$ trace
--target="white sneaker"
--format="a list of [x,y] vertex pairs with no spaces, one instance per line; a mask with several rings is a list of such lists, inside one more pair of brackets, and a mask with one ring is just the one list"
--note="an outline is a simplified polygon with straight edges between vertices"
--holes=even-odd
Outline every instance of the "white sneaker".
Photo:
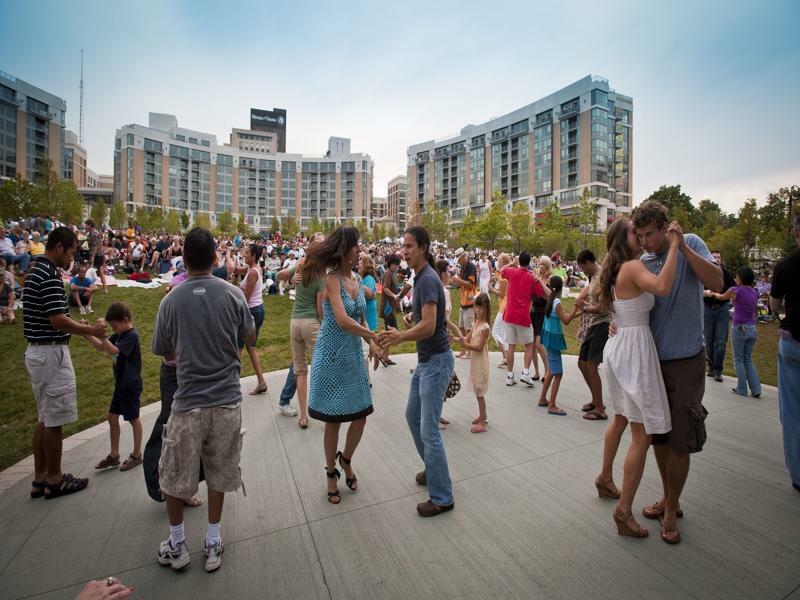
[[515,380],[513,374],[508,376],[507,377],[506,384],[507,386],[511,386],[516,385],[517,382]]
[[87,314],[86,308],[82,306],[80,308],[80,314]]
[[91,305],[87,305],[86,308],[86,312],[89,313],[94,313],[93,307]]
[[280,406],[280,415],[287,417],[293,417],[298,415],[297,411],[290,405],[286,405],[284,406]]
[[205,566],[206,573],[215,571],[221,567],[221,556],[224,550],[224,545],[221,539],[217,543],[209,544],[208,538],[204,542],[204,552],[206,557]]
[[531,387],[535,384],[529,373],[523,373],[520,378],[520,381]]
[[161,541],[158,552],[158,563],[164,566],[169,566],[174,570],[179,570],[190,564],[191,558],[185,540],[179,543],[176,549],[171,546],[171,539]]

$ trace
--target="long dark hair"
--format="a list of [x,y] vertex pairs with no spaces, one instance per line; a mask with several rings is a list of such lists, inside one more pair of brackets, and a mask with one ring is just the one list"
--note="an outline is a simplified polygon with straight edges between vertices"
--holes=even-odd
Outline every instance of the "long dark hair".
[[549,317],[553,308],[554,300],[561,297],[563,285],[563,281],[561,277],[554,275],[550,277],[549,284],[548,283],[551,293],[545,308],[545,315]]
[[428,231],[422,225],[415,225],[406,229],[405,233],[413,236],[418,246],[424,247],[425,257],[429,265],[435,270],[435,260],[430,250],[431,242]]
[[300,264],[297,271],[301,276],[303,286],[307,288],[311,285],[314,280],[323,279],[325,275],[325,267],[321,266],[317,266],[315,267],[309,264],[308,259],[310,250],[323,242],[319,241],[315,241],[310,244],[306,250],[305,258]]
[[[321,273],[328,269],[335,269],[340,268],[345,257],[353,247],[358,245],[360,237],[358,229],[353,226],[343,226],[338,228],[324,241],[312,244],[305,253],[304,267],[309,268],[316,272]],[[350,271],[352,265],[347,265],[344,271]]]
[[613,303],[612,289],[615,283],[619,270],[624,263],[635,258],[635,254],[628,244],[627,239],[629,230],[633,225],[629,219],[617,219],[608,229],[606,243],[607,253],[604,260],[598,283],[598,297],[601,310],[610,311]]
[[479,306],[483,309],[484,315],[484,321],[491,324],[491,304],[488,294],[482,293],[475,298],[474,302],[475,306]]

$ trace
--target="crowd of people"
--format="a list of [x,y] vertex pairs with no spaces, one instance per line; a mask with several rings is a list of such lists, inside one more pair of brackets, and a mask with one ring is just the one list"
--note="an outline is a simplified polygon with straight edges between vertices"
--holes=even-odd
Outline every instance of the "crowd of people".
[[[598,496],[618,500],[612,518],[620,535],[645,538],[649,532],[633,517],[634,498],[652,445],[663,485],[662,495],[642,508],[643,517],[660,520],[660,538],[668,544],[679,543],[680,498],[690,469],[690,455],[702,451],[706,440],[704,393],[707,377],[720,382],[732,310],[736,395],[759,397],[762,389],[752,357],[760,295],[752,268],[740,268],[733,276],[699,236],[684,231],[658,202],[646,202],[608,228],[604,261],[584,249],[573,264],[552,256],[454,249],[433,242],[422,226],[411,226],[400,242],[361,244],[357,228],[343,225],[327,237],[318,232],[295,240],[219,238],[197,227],[184,236],[150,236],[135,229],[101,232],[90,219],[81,231],[61,226],[50,227],[43,250],[28,261],[16,258],[30,231],[0,229],[0,247],[5,265],[3,293],[22,284],[24,334],[29,344],[24,358],[37,402],[38,422],[33,437],[35,472],[30,497],[51,499],[85,490],[89,481],[61,471],[61,427],[78,419],[75,377],[68,346],[71,335],[83,336],[94,348],[113,357],[115,387],[109,408],[110,452],[96,467],[131,469],[143,463],[148,495],[166,503],[170,535],[158,548],[158,562],[178,570],[190,563],[183,525],[183,506],[196,506],[199,480],[208,486],[208,527],[204,545],[206,571],[219,569],[223,550],[220,526],[225,494],[242,486],[240,466],[242,431],[240,375],[242,354],[246,348],[258,380],[251,394],[263,394],[267,387],[255,344],[265,317],[265,296],[289,292],[294,304],[289,327],[292,361],[278,404],[282,416],[298,417],[290,401],[297,394],[300,429],[308,428],[310,418],[324,423],[323,462],[328,502],[343,502],[338,482],[343,472],[346,486],[354,493],[360,488],[354,462],[373,403],[369,369],[392,365],[391,348],[406,341],[416,343],[417,359],[408,393],[406,420],[423,467],[414,480],[428,489],[429,499],[416,507],[419,515],[430,518],[455,508],[442,429],[449,423],[442,415],[444,401],[460,384],[454,374],[455,359],[469,360],[469,388],[476,398],[477,414],[469,430],[478,435],[488,433],[489,339],[496,340],[507,385],[539,386],[538,403],[547,415],[568,416],[556,401],[564,374],[565,325],[580,319],[578,367],[592,397],[581,409],[586,421],[608,421],[600,469],[594,483]],[[88,316],[99,281],[120,269],[170,277],[155,323],[151,351],[162,358],[160,378],[162,409],[144,450],[138,403],[142,389],[141,352],[130,307],[116,301],[96,323],[69,318],[69,302]],[[781,317],[778,357],[778,381],[786,463],[793,486],[800,492],[800,248],[777,264],[770,285],[770,310]],[[632,433],[620,487],[614,482],[613,467],[622,437],[629,425]],[[132,453],[121,464],[119,416],[131,424],[134,439]],[[451,322],[451,285],[458,291],[458,323]],[[523,346],[522,369],[515,371],[517,346]],[[561,302],[566,293],[577,295],[570,310]],[[340,442],[341,423],[348,423],[343,446]],[[793,228],[800,246],[800,216]],[[492,318],[492,294],[498,298],[496,315]],[[67,296],[63,272],[71,272]]]

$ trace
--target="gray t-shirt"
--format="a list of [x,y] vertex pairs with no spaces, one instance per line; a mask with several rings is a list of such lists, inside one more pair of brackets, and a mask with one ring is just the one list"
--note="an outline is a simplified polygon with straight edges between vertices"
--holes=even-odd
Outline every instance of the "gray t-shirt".
[[446,326],[446,307],[445,292],[442,282],[435,270],[426,264],[414,277],[412,303],[413,316],[416,323],[422,321],[422,307],[430,302],[435,302],[437,306],[436,313],[436,329],[431,337],[416,342],[419,362],[423,363],[428,361],[432,355],[443,352],[450,352],[450,346]]
[[[675,281],[669,294],[665,296],[655,296],[655,305],[650,314],[650,325],[660,361],[690,358],[694,356],[704,348],[703,285],[692,269],[683,253],[679,251]],[[713,264],[714,260],[705,243],[700,237],[694,234],[684,234],[685,245]],[[668,249],[663,254],[645,253],[641,259],[647,269],[658,276],[661,271],[668,255]]]
[[171,409],[181,412],[202,408],[231,405],[241,402],[242,397],[239,383],[240,363],[238,340],[245,340],[255,327],[242,290],[214,276],[190,277],[162,300],[157,314],[152,343],[152,352],[162,356],[174,352],[176,356],[178,386]]

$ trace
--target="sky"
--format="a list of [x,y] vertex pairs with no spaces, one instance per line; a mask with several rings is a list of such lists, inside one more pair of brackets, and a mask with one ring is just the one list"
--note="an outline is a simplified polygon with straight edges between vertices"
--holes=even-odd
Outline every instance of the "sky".
[[84,48],[85,136],[89,167],[99,173],[112,173],[115,129],[129,123],[147,124],[149,111],[176,114],[180,126],[217,135],[218,143],[227,142],[231,128],[248,128],[250,107],[287,109],[287,151],[318,156],[326,150],[328,136],[351,137],[353,151],[371,154],[374,161],[374,196],[385,196],[388,179],[406,172],[408,145],[452,135],[469,123],[478,124],[533,102],[589,74],[604,76],[616,91],[634,97],[633,190],[636,203],[663,185],[679,184],[696,201],[710,197],[728,211],[736,211],[750,196],[762,201],[768,192],[800,182],[800,35],[800,3],[794,0],[642,2],[638,1],[500,2],[451,1],[341,2],[138,1],[134,2],[0,0],[0,69],[67,100],[67,127],[78,132],[80,52]]

